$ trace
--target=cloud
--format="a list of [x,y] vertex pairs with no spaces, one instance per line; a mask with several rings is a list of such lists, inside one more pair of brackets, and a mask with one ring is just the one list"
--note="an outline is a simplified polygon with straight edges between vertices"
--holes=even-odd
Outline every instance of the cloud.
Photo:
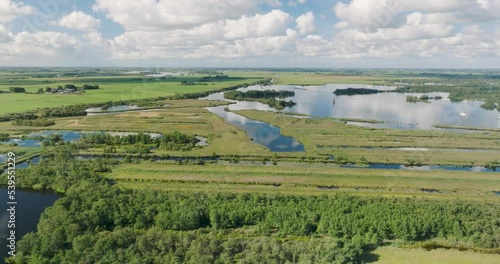
[[209,58],[213,57],[222,58],[238,58],[249,57],[272,56],[289,56],[290,52],[294,52],[294,45],[293,38],[289,36],[274,36],[270,37],[261,37],[240,39],[233,42],[220,42],[209,45],[205,45],[195,49],[192,53],[186,53],[185,58]]
[[[285,42],[294,38],[297,33],[286,26],[294,20],[290,15],[280,10],[273,10],[267,13],[250,16],[243,16],[238,19],[227,19],[201,25],[188,29],[177,29],[158,31],[139,30],[126,32],[110,41],[113,55],[118,58],[143,58],[166,57],[212,57],[218,54],[222,57],[234,57],[246,54],[265,54],[271,52],[269,47],[278,47]],[[255,47],[261,47],[262,52],[258,52]],[[272,45],[273,40],[277,45]]]
[[82,48],[83,44],[76,38],[65,33],[55,32],[38,32],[34,33],[24,32],[20,32],[12,37],[11,41],[6,43],[0,43],[0,49],[3,50],[6,57],[28,58],[41,57],[48,57],[50,58],[64,56],[64,57],[76,55],[77,51]]
[[88,15],[81,11],[75,11],[63,17],[58,21],[58,25],[61,26],[72,29],[74,29],[82,31],[93,31],[97,29],[100,25],[101,21],[89,15]]
[[313,12],[308,11],[307,13],[300,16],[296,19],[297,26],[299,30],[300,34],[307,34],[313,32],[315,29],[315,18]]
[[20,16],[23,16],[32,14],[37,10],[31,6],[25,5],[22,3],[15,3],[10,0],[0,0],[0,23],[4,23],[9,22],[15,19]]
[[0,43],[10,42],[12,39],[12,34],[10,30],[6,27],[4,25],[0,24]]
[[[50,24],[82,31],[65,33],[48,31],[43,26],[38,33],[20,32],[23,28],[14,28],[23,21],[10,22],[19,17],[32,14],[37,15],[35,8],[10,0],[0,0],[0,56],[9,62],[24,57],[26,62],[34,58],[58,58],[63,62],[78,58],[85,58],[90,63],[96,59],[114,58],[110,63],[119,61],[134,64],[138,60],[150,61],[200,62],[237,65],[244,62],[264,66],[268,63],[286,66],[296,62],[308,65],[337,65],[338,61],[361,64],[367,61],[378,62],[439,61],[443,58],[469,61],[487,58],[494,60],[500,56],[500,0],[344,0],[332,5],[330,16],[336,15],[338,19],[332,19],[327,13],[307,12],[293,16],[290,10],[298,11],[290,7],[280,8],[281,0],[147,0],[125,1],[96,0],[92,10],[99,12],[125,29],[120,35],[111,37],[104,31],[99,33],[100,20],[77,9]],[[307,5],[313,1],[287,0],[288,6]],[[332,23],[318,27],[315,19],[321,17],[321,23]]]
[[161,30],[181,28],[189,28],[216,21],[223,19],[235,19],[252,12],[257,11],[259,4],[266,4],[277,7],[281,5],[279,0],[185,0],[181,1],[175,0],[165,0],[153,1],[149,0],[121,1],[118,5],[116,0],[97,0],[93,7],[94,11],[101,11],[105,12],[107,17],[123,26],[127,30]]
[[[459,58],[463,58],[467,56],[490,56],[498,52],[497,46],[488,34],[482,31],[481,26],[473,24],[488,21],[498,21],[500,17],[500,0],[444,0],[440,1],[426,0],[415,1],[407,0],[382,0],[378,1],[362,0],[352,0],[348,3],[337,3],[333,9],[340,21],[333,26],[339,31],[329,43],[321,45],[325,49],[331,48],[329,55],[336,58],[386,58],[391,57],[398,58],[418,58],[437,57],[447,55]],[[462,27],[463,24],[474,26]]]
[[417,11],[425,14],[425,19],[435,22],[451,23],[464,22],[468,23],[489,20],[496,20],[500,19],[500,0],[442,0],[438,1],[432,0],[421,0],[417,1],[411,0],[381,0],[377,1],[367,0],[353,0],[348,4],[340,2],[335,5],[333,10],[338,18],[343,21],[348,22],[350,26],[372,31],[378,28],[397,26],[399,23],[404,22],[404,18],[405,14]]
[[224,27],[224,37],[231,39],[243,38],[253,36],[267,36],[280,35],[286,32],[287,25],[292,20],[290,15],[280,10],[273,10],[270,12],[263,15],[258,14],[252,17],[244,16],[236,20],[226,20]]

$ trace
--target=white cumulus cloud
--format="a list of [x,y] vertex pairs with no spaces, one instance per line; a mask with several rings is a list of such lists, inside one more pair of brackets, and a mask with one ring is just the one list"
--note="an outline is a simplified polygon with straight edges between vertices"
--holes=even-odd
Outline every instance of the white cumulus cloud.
[[300,16],[296,19],[297,26],[299,30],[300,34],[307,34],[313,32],[315,29],[315,18],[313,12],[308,11],[307,13]]
[[69,14],[63,17],[59,20],[58,25],[68,28],[83,31],[92,31],[97,29],[100,25],[101,21],[81,11],[77,11]]
[[36,10],[36,9],[30,6],[26,5],[22,3],[17,3],[13,2],[10,0],[0,0],[0,23],[3,23],[11,21],[15,19],[20,16],[23,16],[33,14]]
[[126,30],[161,30],[177,28],[188,28],[223,19],[236,19],[242,16],[257,10],[259,5],[264,3],[273,6],[279,6],[280,2],[276,0],[181,0],[160,0],[156,1],[148,0],[120,1],[118,4],[116,0],[97,0],[93,7],[94,11],[104,11],[107,17],[123,26]]

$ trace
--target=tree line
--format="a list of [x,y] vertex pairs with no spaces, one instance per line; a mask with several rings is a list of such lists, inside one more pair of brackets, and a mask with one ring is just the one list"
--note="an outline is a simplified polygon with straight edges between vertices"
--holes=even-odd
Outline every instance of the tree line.
[[152,144],[161,149],[168,150],[190,150],[195,147],[198,140],[195,135],[189,135],[176,131],[169,133],[165,133],[158,137],[143,133],[125,135],[121,136],[119,135],[113,136],[108,133],[95,133],[83,134],[80,140],[80,144],[86,147],[90,146],[87,144],[96,145],[103,144],[108,146],[129,145],[143,145]]
[[284,98],[296,95],[293,91],[286,91],[266,90],[262,91],[258,90],[251,90],[246,92],[238,91],[230,91],[224,92],[224,98],[232,100],[243,101],[253,101],[263,103],[268,105],[279,110],[281,110],[287,107],[292,107],[297,104],[293,101],[279,100],[275,98]]

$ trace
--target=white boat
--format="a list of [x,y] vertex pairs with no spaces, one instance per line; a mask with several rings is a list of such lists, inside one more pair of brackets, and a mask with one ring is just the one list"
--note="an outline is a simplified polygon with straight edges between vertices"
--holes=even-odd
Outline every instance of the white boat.
[[467,114],[462,112],[461,114],[460,112],[460,116],[466,116]]

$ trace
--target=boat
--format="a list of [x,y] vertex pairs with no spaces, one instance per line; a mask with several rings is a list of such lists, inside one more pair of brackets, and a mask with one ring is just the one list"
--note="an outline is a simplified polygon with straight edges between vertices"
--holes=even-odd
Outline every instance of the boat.
[[461,114],[460,112],[460,116],[466,116],[467,114],[462,112]]
[[306,88],[300,87],[294,87],[294,89],[301,90],[308,90]]

